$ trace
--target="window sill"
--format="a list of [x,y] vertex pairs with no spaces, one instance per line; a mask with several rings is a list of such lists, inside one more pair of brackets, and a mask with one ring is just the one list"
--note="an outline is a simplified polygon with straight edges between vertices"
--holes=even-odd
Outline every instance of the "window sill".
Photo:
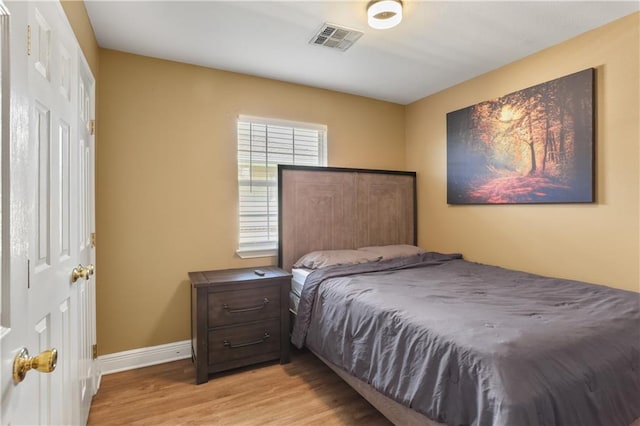
[[245,259],[267,257],[274,257],[278,255],[278,251],[277,248],[271,248],[267,249],[239,249],[235,252],[240,258]]

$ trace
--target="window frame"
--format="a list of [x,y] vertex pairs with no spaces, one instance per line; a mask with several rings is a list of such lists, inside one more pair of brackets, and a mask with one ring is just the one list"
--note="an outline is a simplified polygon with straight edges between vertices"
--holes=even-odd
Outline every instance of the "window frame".
[[[318,163],[312,165],[315,167],[327,167],[328,125],[312,123],[246,115],[241,114],[237,116],[236,125],[236,167],[236,184],[238,200],[237,209],[237,248],[236,253],[239,257],[244,259],[249,258],[270,257],[277,256],[279,243],[277,233],[275,242],[266,241],[262,243],[257,243],[252,246],[248,244],[241,244],[241,217],[240,198],[241,194],[240,177],[240,136],[239,129],[241,123],[247,123],[267,126],[282,127],[294,129],[295,128],[320,132],[322,136],[319,141]],[[277,166],[273,176],[273,185],[276,189],[275,199],[277,204]],[[274,164],[296,164],[300,165],[300,163],[290,162]],[[278,224],[277,209],[276,214],[275,223]],[[267,146],[266,152],[268,157],[269,150]],[[264,142],[268,145],[268,140]],[[295,145],[295,138],[293,142]]]

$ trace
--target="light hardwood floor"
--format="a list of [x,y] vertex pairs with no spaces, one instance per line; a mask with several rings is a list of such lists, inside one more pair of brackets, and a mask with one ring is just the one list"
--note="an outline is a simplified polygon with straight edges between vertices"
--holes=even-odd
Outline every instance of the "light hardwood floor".
[[211,376],[208,383],[196,385],[194,379],[195,372],[190,360],[183,360],[104,376],[99,390],[94,398],[89,417],[88,425],[111,425],[136,424],[171,425],[194,424],[229,425],[391,425],[386,419],[318,359],[307,351],[293,351],[291,364],[268,363]]

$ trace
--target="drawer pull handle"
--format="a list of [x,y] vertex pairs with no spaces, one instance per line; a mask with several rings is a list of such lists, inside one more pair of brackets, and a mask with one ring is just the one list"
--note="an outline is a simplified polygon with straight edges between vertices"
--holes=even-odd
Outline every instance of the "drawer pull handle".
[[256,306],[254,307],[246,308],[234,309],[230,308],[228,304],[223,304],[223,309],[229,312],[230,313],[240,313],[254,311],[260,310],[265,308],[269,302],[270,302],[268,298],[265,297],[261,305]]
[[231,349],[238,348],[255,345],[263,343],[269,338],[270,338],[270,334],[266,331],[263,338],[253,341],[237,344],[235,345],[230,342],[227,340],[223,340],[223,345]]

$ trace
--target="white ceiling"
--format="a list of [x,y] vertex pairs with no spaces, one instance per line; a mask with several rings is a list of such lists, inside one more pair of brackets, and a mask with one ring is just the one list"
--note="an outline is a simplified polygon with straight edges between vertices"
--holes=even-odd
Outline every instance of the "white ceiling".
[[[366,23],[366,1],[293,1],[108,1],[86,0],[86,7],[100,47],[307,85],[399,103],[406,104],[519,59],[640,9],[640,1],[426,1],[404,0],[404,19],[400,25],[390,30],[372,30]],[[307,43],[325,21],[363,31],[364,35],[348,51],[344,52]]]

